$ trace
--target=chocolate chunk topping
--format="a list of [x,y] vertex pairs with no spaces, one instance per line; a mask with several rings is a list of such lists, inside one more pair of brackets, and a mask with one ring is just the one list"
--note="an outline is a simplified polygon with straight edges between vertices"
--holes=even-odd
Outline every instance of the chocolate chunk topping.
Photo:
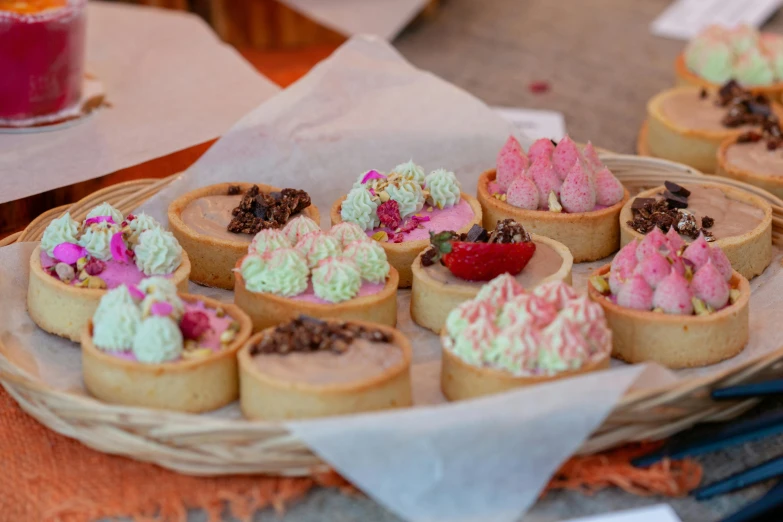
[[250,350],[251,355],[276,353],[283,354],[299,352],[331,351],[339,354],[345,352],[354,340],[361,339],[372,342],[387,343],[393,340],[391,336],[382,330],[375,328],[369,328],[353,323],[338,321],[327,321],[303,315],[277,327]]
[[672,193],[686,198],[690,196],[691,192],[685,188],[673,182],[665,181],[664,183],[666,190]]
[[657,201],[653,198],[635,198],[632,203],[632,210],[639,210],[645,208],[645,206],[652,205]]
[[512,219],[505,219],[497,222],[495,230],[490,233],[488,243],[514,243],[529,242],[531,238],[522,225]]
[[687,197],[678,194],[674,194],[667,190],[663,194],[668,203],[671,208],[688,208],[688,201]]
[[480,225],[474,224],[471,228],[466,235],[465,241],[470,242],[487,242],[489,239],[489,235],[487,231],[482,227]]
[[[687,208],[687,199],[668,190],[664,192],[664,197],[659,199],[649,198],[636,198],[632,203],[633,219],[627,222],[628,226],[642,234],[647,234],[656,227],[667,233],[672,226],[679,233],[695,240],[701,231],[710,242],[712,234],[704,228],[699,228],[695,216],[690,212],[679,206],[684,203]],[[707,229],[715,223],[711,218],[705,217],[708,224]],[[688,190],[671,183],[672,188],[684,190],[690,194]]]
[[714,224],[714,219],[708,216],[703,216],[701,220],[703,229],[704,228],[711,228]]
[[763,136],[759,133],[754,131],[749,131],[742,134],[737,138],[737,143],[742,143],[757,142],[761,140]]
[[751,143],[767,139],[767,150],[775,150],[783,144],[783,136],[777,116],[773,112],[769,98],[763,95],[754,95],[744,89],[735,81],[731,80],[722,86],[718,94],[719,98],[717,104],[729,109],[722,120],[723,125],[730,128],[734,128],[746,125],[757,125],[761,127],[761,135],[753,130],[738,136],[737,143]]
[[558,142],[553,139],[550,138],[550,142],[551,142],[553,146],[557,146],[558,144]]
[[[279,192],[262,193],[257,185],[253,185],[243,196],[238,206],[232,210],[233,217],[227,228],[228,232],[250,234],[255,234],[262,230],[271,228],[275,229],[282,228],[287,222],[290,216],[299,212],[311,204],[310,196],[304,191],[290,188],[286,188]],[[229,193],[238,194],[239,186],[230,186]]]
[[241,187],[238,185],[230,185],[228,188],[228,195],[237,195],[241,193]]

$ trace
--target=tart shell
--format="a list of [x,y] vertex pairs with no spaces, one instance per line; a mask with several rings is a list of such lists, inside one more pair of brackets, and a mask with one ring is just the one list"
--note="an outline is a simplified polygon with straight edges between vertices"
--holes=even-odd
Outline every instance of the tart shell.
[[[680,53],[677,57],[674,64],[676,79],[676,85],[690,85],[715,90],[720,89],[721,85],[709,81],[701,77],[689,70],[685,62],[684,53]],[[763,94],[776,101],[780,101],[783,94],[783,82],[777,82],[769,85],[759,86],[742,86],[754,94]]]
[[551,238],[565,245],[571,252],[575,263],[599,260],[610,255],[620,248],[620,234],[618,217],[623,206],[629,199],[629,194],[626,189],[623,200],[608,208],[582,213],[574,214],[522,209],[511,205],[494,197],[489,190],[489,183],[495,180],[496,170],[491,168],[480,175],[478,182],[478,198],[483,210],[484,227],[493,230],[497,222],[510,217],[523,225],[528,232]]
[[[83,288],[67,285],[47,273],[40,263],[40,245],[32,253],[29,264],[29,279],[27,297],[27,311],[32,320],[42,329],[50,333],[78,342],[81,338],[83,328],[89,322],[98,306],[101,298],[108,290]],[[187,252],[183,249],[181,265],[173,272],[171,278],[180,292],[185,292],[188,288],[188,278],[191,270],[191,266]]]
[[[765,200],[755,195],[733,187],[717,183],[701,182],[696,185],[720,189],[732,199],[743,202],[763,210],[765,215],[762,221],[756,228],[742,235],[725,238],[719,238],[711,244],[722,249],[730,261],[733,268],[745,278],[750,279],[761,274],[772,261],[772,208]],[[623,246],[635,239],[643,239],[644,235],[631,228],[627,223],[633,219],[631,206],[633,201],[629,201],[623,208],[620,216],[621,242]],[[665,187],[661,186],[636,194],[636,198],[655,197],[663,192]]]
[[510,391],[515,389],[544,383],[602,370],[609,368],[610,360],[608,353],[602,357],[596,359],[575,370],[570,370],[552,375],[528,376],[517,376],[505,371],[493,368],[475,366],[467,363],[445,346],[444,341],[445,332],[441,332],[442,356],[441,381],[441,389],[448,400],[453,401],[463,400]]
[[[226,182],[203,187],[189,192],[174,200],[168,208],[169,228],[183,248],[190,256],[192,265],[191,280],[202,285],[230,290],[234,287],[233,269],[239,259],[247,254],[249,243],[218,238],[196,232],[186,225],[181,216],[186,207],[196,199],[217,195],[227,195],[229,186],[239,186],[244,193],[254,185],[258,186],[261,192],[268,193],[282,189],[259,183],[230,183]],[[316,206],[312,204],[301,212],[320,225],[320,215]]]
[[717,167],[716,174],[725,177],[730,178],[756,186],[763,189],[780,198],[783,198],[783,176],[768,175],[755,173],[751,171],[745,170],[732,165],[727,160],[727,152],[729,148],[737,143],[737,137],[732,137],[723,141],[720,146],[717,153]]
[[[418,255],[429,246],[429,239],[406,241],[401,243],[379,242],[386,254],[388,262],[399,272],[399,288],[411,288],[413,278],[411,266]],[[468,202],[474,213],[474,218],[470,223],[459,229],[456,233],[466,233],[473,225],[482,223],[482,207],[475,198],[465,193],[461,193],[461,198]],[[346,195],[333,203],[330,212],[332,226],[342,222],[341,213],[341,207]]]
[[149,408],[198,413],[213,410],[230,403],[238,398],[238,375],[236,354],[252,333],[250,319],[237,307],[200,296],[181,294],[183,300],[190,303],[202,300],[210,309],[223,308],[227,314],[241,325],[235,338],[227,348],[206,357],[158,364],[150,364],[126,360],[104,352],[96,348],[92,340],[92,322],[87,323],[82,332],[82,368],[85,385],[90,393],[104,402]]
[[[749,310],[750,288],[749,281],[736,271],[729,283],[732,289],[740,290],[740,297],[736,302],[721,310],[705,316],[684,316],[637,310],[622,307],[612,302],[596,290],[592,285],[588,285],[588,296],[603,307],[612,334],[613,344],[612,356],[629,363],[656,362],[673,369],[710,365],[735,356],[743,350],[749,338]],[[610,265],[606,265],[593,272],[598,275],[609,273]]]
[[320,385],[286,381],[263,373],[259,370],[250,353],[251,348],[271,332],[272,328],[262,331],[250,338],[238,354],[240,381],[240,404],[243,414],[250,419],[280,420],[309,418],[348,414],[412,406],[410,369],[412,354],[410,342],[402,333],[392,327],[361,321],[350,321],[371,328],[377,328],[391,335],[393,344],[402,351],[403,357],[400,363],[385,370],[382,374],[358,382]]
[[[421,263],[421,258],[426,250],[418,255],[412,264],[413,282],[411,293],[411,315],[414,322],[436,333],[440,332],[449,313],[463,302],[474,298],[478,293],[480,288],[467,285],[459,285],[445,284],[430,277]],[[563,261],[559,270],[555,273],[541,280],[538,284],[559,280],[571,284],[572,276],[573,257],[567,247],[552,239],[532,234],[530,239],[537,243],[545,244],[554,249],[561,257]]]
[[390,267],[390,271],[384,287],[379,293],[355,298],[339,303],[315,303],[297,300],[264,292],[257,293],[247,290],[239,268],[242,262],[241,258],[236,265],[234,296],[234,303],[238,306],[250,317],[254,332],[258,332],[293,319],[302,314],[323,319],[336,319],[376,323],[394,327],[397,321],[397,291],[399,276],[394,267]]

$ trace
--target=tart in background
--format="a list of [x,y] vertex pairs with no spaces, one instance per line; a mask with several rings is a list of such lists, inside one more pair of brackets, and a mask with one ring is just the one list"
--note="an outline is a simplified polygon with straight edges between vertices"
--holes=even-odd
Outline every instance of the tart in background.
[[754,185],[761,188],[778,197],[783,198],[783,136],[778,120],[769,120],[759,131],[749,131],[739,136],[726,139],[721,145],[717,154],[718,167],[716,174]]

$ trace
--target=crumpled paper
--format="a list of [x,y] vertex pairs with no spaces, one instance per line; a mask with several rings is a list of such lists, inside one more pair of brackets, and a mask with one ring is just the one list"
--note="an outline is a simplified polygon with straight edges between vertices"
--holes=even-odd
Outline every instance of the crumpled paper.
[[32,133],[0,134],[0,170],[3,176],[0,204],[49,190],[101,176],[214,139],[225,131],[247,112],[277,92],[279,88],[258,73],[232,48],[221,42],[206,24],[195,15],[167,10],[90,1],[88,7],[87,72],[101,80],[110,107],[95,112],[80,122],[59,130]]
[[[400,516],[411,521],[514,521],[532,505],[553,471],[591,434],[630,387],[657,386],[692,373],[674,373],[656,366],[619,364],[606,372],[564,380],[488,398],[445,405],[439,386],[440,349],[438,337],[412,323],[409,313],[409,291],[399,291],[399,329],[410,338],[414,351],[413,382],[416,407],[412,409],[287,423],[288,427],[307,445],[369,495]],[[165,222],[168,202],[187,190],[219,181],[253,181],[307,189],[325,216],[332,201],[347,191],[359,174],[370,168],[385,170],[411,158],[428,168],[454,168],[466,192],[475,193],[476,176],[492,164],[511,128],[480,101],[430,74],[415,69],[386,44],[376,39],[354,38],[295,85],[247,115],[185,174],[141,208]],[[0,319],[0,342],[6,346],[6,355],[32,374],[60,389],[83,394],[77,346],[39,331],[25,313],[26,266],[35,244],[24,243],[0,249],[0,293],[8,304]],[[711,372],[760,354],[779,344],[781,335],[776,324],[783,287],[778,254],[771,268],[753,283],[751,340],[744,354],[721,365],[689,372]],[[230,301],[232,293],[191,285],[191,291]],[[574,286],[584,289],[590,264],[574,267]],[[236,406],[210,414],[237,419]]]

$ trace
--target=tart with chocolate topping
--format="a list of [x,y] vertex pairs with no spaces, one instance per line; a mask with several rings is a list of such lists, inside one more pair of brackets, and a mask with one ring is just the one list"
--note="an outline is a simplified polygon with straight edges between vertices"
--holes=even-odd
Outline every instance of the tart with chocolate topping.
[[716,172],[717,165],[716,154],[722,142],[752,130],[760,130],[767,120],[780,118],[783,114],[783,107],[763,95],[753,93],[731,80],[717,90],[708,90],[697,87],[678,87],[666,90],[658,94],[649,101],[647,107],[648,119],[646,131],[641,134],[639,144],[640,153],[680,162],[707,173]]
[[411,265],[418,254],[429,246],[429,232],[439,232],[445,230],[456,230],[461,233],[468,231],[472,225],[481,223],[482,217],[481,207],[476,199],[461,191],[461,186],[454,173],[445,169],[437,169],[425,175],[425,169],[411,161],[395,166],[387,176],[373,169],[361,175],[347,195],[334,202],[330,214],[332,225],[344,222],[354,223],[363,229],[367,235],[383,247],[389,262],[399,272],[399,288],[409,288],[412,283]]
[[754,185],[766,190],[779,198],[783,198],[783,133],[779,120],[770,118],[760,129],[746,132],[738,136],[726,139],[721,145],[717,154],[718,167],[716,174]]
[[449,313],[460,304],[475,297],[487,281],[505,273],[510,274],[523,289],[531,290],[540,284],[552,281],[563,281],[570,284],[573,258],[568,248],[553,239],[528,234],[523,226],[511,219],[506,219],[498,222],[493,230],[489,231],[476,224],[466,233],[460,234],[450,231],[433,234],[430,248],[418,255],[412,266],[413,280],[411,296],[411,316],[416,323],[437,333],[441,330]]
[[609,368],[612,336],[601,308],[586,297],[579,297],[572,287],[561,281],[546,282],[527,293],[510,274],[502,274],[485,285],[475,298],[464,302],[450,312],[441,333],[442,355],[441,388],[448,400],[463,400]]
[[301,316],[286,323],[265,330],[250,338],[238,354],[240,379],[240,404],[243,414],[249,419],[279,420],[296,419],[348,414],[412,406],[410,370],[412,355],[410,343],[402,333],[388,326],[359,321],[327,321],[306,316]]
[[484,226],[491,229],[499,221],[509,218],[523,225],[528,232],[551,238],[563,244],[570,250],[575,262],[595,261],[614,253],[619,247],[619,228],[617,220],[620,210],[629,195],[620,182],[601,161],[595,149],[590,143],[581,150],[568,136],[556,144],[548,139],[536,140],[526,153],[517,140],[511,135],[498,154],[496,168],[486,171],[479,177],[477,197],[482,207]]
[[682,184],[667,182],[665,185],[642,192],[624,206],[620,215],[620,222],[623,246],[636,239],[640,240],[654,230],[676,235],[686,242],[693,242],[702,234],[707,241],[723,250],[734,268],[744,277],[750,279],[762,273],[772,261],[772,208],[763,198],[730,186],[706,182]]
[[189,253],[192,263],[191,280],[202,285],[232,290],[234,285],[233,270],[238,260],[246,254],[248,246],[259,231],[281,229],[292,219],[302,214],[320,223],[320,214],[305,191],[289,188],[282,189],[262,184],[240,183],[220,183],[191,191],[179,197],[170,204],[168,211],[169,226],[185,250]]
[[236,354],[251,334],[250,319],[237,307],[199,296],[180,294],[171,282],[163,278],[157,277],[143,280],[137,285],[123,285],[112,290],[103,297],[92,319],[82,330],[82,370],[86,388],[92,395],[105,402],[133,406],[198,413],[216,409],[236,400],[239,392]]

